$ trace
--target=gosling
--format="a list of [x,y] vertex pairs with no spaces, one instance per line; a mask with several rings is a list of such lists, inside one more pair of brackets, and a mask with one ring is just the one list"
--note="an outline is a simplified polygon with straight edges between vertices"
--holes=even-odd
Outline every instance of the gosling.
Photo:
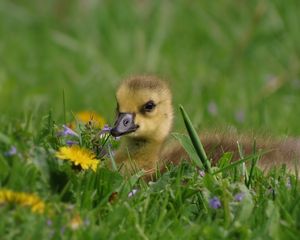
[[[135,76],[123,81],[119,87],[116,94],[117,106],[117,118],[111,132],[114,137],[122,136],[121,145],[116,154],[116,161],[118,165],[122,166],[122,173],[126,174],[131,174],[139,170],[144,170],[145,174],[150,176],[158,169],[163,169],[166,162],[171,162],[177,164],[183,159],[188,159],[188,156],[179,143],[165,144],[172,128],[173,120],[172,94],[167,83],[154,76]],[[274,166],[278,166],[282,164],[286,164],[288,169],[292,170],[295,169],[295,160],[299,160],[300,156],[300,142],[298,139],[290,138],[277,140],[269,138],[267,139],[256,139],[257,148],[266,153],[261,158],[258,165],[263,169],[268,170]],[[212,163],[215,164],[220,158],[224,152],[232,152],[233,156],[232,160],[236,160],[240,158],[237,141],[243,148],[244,155],[252,154],[254,138],[244,135],[238,135],[231,133],[224,134],[208,132],[201,134],[201,139],[205,149]]]

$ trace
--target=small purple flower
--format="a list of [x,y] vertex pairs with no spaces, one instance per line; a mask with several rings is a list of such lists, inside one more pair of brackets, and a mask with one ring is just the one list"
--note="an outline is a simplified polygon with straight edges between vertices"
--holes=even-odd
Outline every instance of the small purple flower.
[[67,146],[71,146],[79,144],[77,143],[79,142],[68,140],[67,140],[66,143]]
[[234,197],[235,201],[240,202],[244,199],[245,194],[242,192],[241,193],[237,193]]
[[17,150],[15,146],[12,146],[8,151],[3,154],[8,157],[9,157],[13,156],[17,154]]
[[61,234],[64,234],[65,232],[65,226],[62,226],[60,230]]
[[199,175],[200,177],[204,177],[205,175],[205,171],[201,170],[199,170]]
[[235,114],[235,118],[237,122],[242,123],[245,121],[245,112],[242,110],[238,110]]
[[110,133],[110,132],[112,128],[110,127],[106,124],[105,126],[104,124],[104,126],[100,132],[100,136],[101,135],[105,134]]
[[221,207],[221,203],[218,197],[212,197],[214,198],[210,199],[209,203],[211,207],[211,208],[216,209],[220,208]]
[[207,107],[208,111],[212,116],[216,116],[218,113],[218,108],[215,102],[213,101],[209,102],[209,103]]
[[70,128],[65,125],[63,125],[63,130],[59,132],[59,136],[72,136],[79,137],[79,135],[74,131]]
[[49,218],[47,221],[47,226],[50,226],[48,227],[52,226],[52,222]]
[[134,196],[137,192],[139,190],[135,189],[131,189],[133,190],[130,192],[129,191],[128,197],[130,198]]

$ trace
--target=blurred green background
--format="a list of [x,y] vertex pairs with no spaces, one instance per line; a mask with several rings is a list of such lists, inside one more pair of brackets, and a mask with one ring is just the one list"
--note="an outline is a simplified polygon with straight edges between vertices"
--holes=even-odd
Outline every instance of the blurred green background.
[[208,1],[178,0],[169,1],[155,0],[118,1],[74,0],[29,1],[15,0],[0,0],[0,108],[1,116],[17,118],[29,111],[38,118],[52,109],[56,119],[63,120],[63,90],[65,94],[67,111],[94,110],[100,113],[111,123],[114,116],[115,101],[114,92],[122,78],[137,74],[155,74],[168,80],[171,84],[174,95],[174,105],[176,109],[176,129],[183,129],[183,124],[176,106],[183,104],[199,129],[232,126],[242,131],[266,131],[276,135],[299,135],[300,97],[300,0],[266,0],[260,1],[238,0]]

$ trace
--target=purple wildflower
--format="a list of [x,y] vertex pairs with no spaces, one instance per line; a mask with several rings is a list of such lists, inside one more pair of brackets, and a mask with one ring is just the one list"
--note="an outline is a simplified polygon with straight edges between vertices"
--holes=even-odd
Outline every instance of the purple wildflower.
[[137,192],[139,190],[135,189],[131,189],[133,190],[130,192],[129,191],[128,197],[130,198],[134,196]]
[[237,193],[234,197],[235,201],[240,202],[244,199],[245,194],[242,192],[241,193]]
[[200,177],[204,177],[205,175],[205,171],[201,170],[199,170],[199,173]]
[[78,142],[76,141],[67,140],[66,143],[67,146],[70,146],[78,144]]
[[3,154],[8,157],[9,157],[13,156],[17,154],[17,150],[15,146],[12,146],[8,151]]
[[221,203],[218,197],[212,197],[214,198],[210,199],[209,203],[211,207],[211,208],[216,209],[220,208],[221,207]]
[[72,136],[79,137],[79,135],[74,131],[70,128],[65,125],[63,125],[63,130],[59,132],[59,136]]
[[60,230],[61,234],[64,234],[65,232],[65,226],[62,226]]
[[209,103],[207,107],[208,111],[210,114],[210,115],[215,116],[218,114],[218,108],[215,102],[213,101],[209,102]]
[[47,226],[50,226],[48,227],[52,226],[52,222],[49,218],[47,221]]
[[237,122],[242,123],[245,121],[245,112],[242,110],[240,110],[235,113],[235,118]]
[[110,128],[107,124],[105,125],[104,126],[100,132],[100,136],[101,135],[105,134],[110,133],[111,127]]

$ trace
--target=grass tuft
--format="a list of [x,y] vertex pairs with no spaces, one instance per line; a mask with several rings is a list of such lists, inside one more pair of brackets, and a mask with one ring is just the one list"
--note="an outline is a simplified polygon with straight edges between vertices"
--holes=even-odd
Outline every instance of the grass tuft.
[[[193,126],[203,129],[218,129],[229,126],[236,131],[251,131],[279,136],[299,136],[300,67],[299,43],[300,1],[295,0],[235,1],[163,1],[145,1],[117,0],[105,1],[62,0],[44,1],[0,0],[0,190],[36,196],[46,205],[42,214],[32,211],[28,200],[25,205],[7,198],[0,199],[0,239],[243,239],[298,239],[300,234],[300,189],[297,170],[292,175],[281,165],[264,174],[256,165],[261,155],[254,146],[251,156],[244,156],[241,148],[241,160],[231,164],[232,153],[226,151],[216,166],[210,166]],[[129,75],[150,73],[168,78],[174,94],[174,104],[183,103],[189,118],[181,107],[189,135],[174,134],[186,150],[194,164],[184,161],[178,166],[167,166],[168,172],[158,175],[157,181],[147,184],[139,178],[140,172],[128,179],[119,174],[113,160],[114,153],[120,142],[106,135],[99,137],[105,117],[107,123],[112,123],[115,99],[114,92],[119,81]],[[74,144],[93,152],[101,165],[94,171],[90,169],[84,170],[67,160],[60,160],[55,155],[59,148]],[[77,121],[77,112],[101,112],[98,124]],[[175,121],[175,129],[184,130],[184,122],[178,116]],[[244,166],[249,174],[247,179],[240,169],[246,161],[251,164]],[[71,128],[77,134],[69,135],[63,125]]]

